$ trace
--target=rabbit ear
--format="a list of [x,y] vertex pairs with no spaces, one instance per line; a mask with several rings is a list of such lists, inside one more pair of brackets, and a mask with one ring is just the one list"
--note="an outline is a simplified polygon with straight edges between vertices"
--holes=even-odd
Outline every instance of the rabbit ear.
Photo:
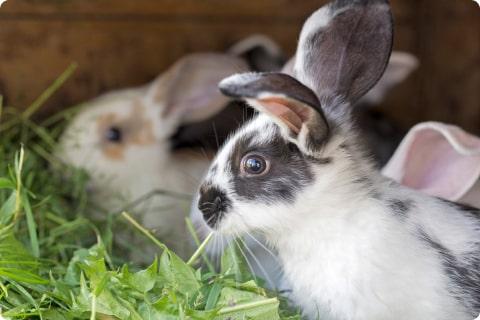
[[435,122],[427,122],[413,126],[381,173],[409,187],[422,191],[426,193],[453,201],[461,200],[472,188],[480,177],[480,138],[470,135],[458,127]]
[[228,53],[245,59],[249,65],[251,70],[264,72],[267,71],[276,71],[280,70],[285,61],[284,55],[278,44],[274,42],[271,38],[261,34],[254,34],[234,44],[228,51]]
[[326,120],[317,97],[313,91],[294,78],[286,74],[280,73],[247,73],[232,76],[223,80],[219,85],[221,92],[231,97],[245,99],[253,108],[270,116],[282,128],[286,131],[287,137],[297,144],[300,150],[307,154],[314,155],[318,148],[323,145],[328,134],[329,130]]
[[162,117],[178,117],[181,123],[189,123],[196,122],[207,119],[221,110],[228,104],[230,100],[219,92],[217,85],[220,80],[233,73],[241,71],[247,71],[248,67],[242,59],[224,54],[206,53],[188,55],[177,62],[163,74],[158,77],[151,85],[147,93],[147,101],[156,106],[160,107],[162,111]]
[[340,98],[352,104],[366,93],[378,80],[383,74],[391,52],[393,36],[393,26],[389,3],[385,0],[336,0],[315,12],[305,23],[301,33],[295,61],[294,72],[295,77],[314,90],[322,102]]
[[384,74],[377,83],[366,95],[362,97],[360,102],[372,106],[380,104],[391,89],[402,82],[418,67],[419,63],[418,59],[413,55],[407,52],[393,51]]

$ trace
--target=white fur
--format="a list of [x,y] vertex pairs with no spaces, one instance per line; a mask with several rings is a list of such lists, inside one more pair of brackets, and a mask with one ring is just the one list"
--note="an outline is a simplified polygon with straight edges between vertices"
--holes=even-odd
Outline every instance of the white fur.
[[[314,33],[318,30],[327,26],[333,18],[330,8],[327,5],[312,14],[305,23],[302,29],[299,40],[298,48],[303,48],[305,45],[308,36]],[[303,69],[305,65],[304,55],[297,52],[295,61],[294,66],[294,73],[301,82],[305,81],[305,77],[303,75]]]

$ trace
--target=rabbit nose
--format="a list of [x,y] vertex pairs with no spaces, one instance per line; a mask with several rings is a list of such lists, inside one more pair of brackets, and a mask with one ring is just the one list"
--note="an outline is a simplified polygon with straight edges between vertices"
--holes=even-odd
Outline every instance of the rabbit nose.
[[198,207],[202,214],[205,221],[210,227],[214,228],[230,206],[230,201],[226,195],[226,193],[216,187],[208,187],[206,188],[201,188],[200,193],[200,198],[198,203]]

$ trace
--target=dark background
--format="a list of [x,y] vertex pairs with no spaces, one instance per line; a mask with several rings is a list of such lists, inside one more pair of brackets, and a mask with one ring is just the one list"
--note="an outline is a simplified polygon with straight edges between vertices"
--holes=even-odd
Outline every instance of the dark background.
[[[73,77],[47,102],[42,115],[67,107],[111,89],[142,84],[150,80],[185,53],[197,51],[222,51],[235,42],[253,33],[264,33],[272,37],[288,54],[293,53],[301,26],[306,17],[326,1],[312,0],[50,0],[8,0],[0,10],[0,91],[6,104],[21,108],[27,106],[74,60],[80,65]],[[426,120],[437,120],[457,124],[472,132],[480,134],[480,7],[471,0],[391,0],[396,22],[395,49],[408,51],[420,58],[420,68],[404,83],[395,89],[381,108],[404,127]]]

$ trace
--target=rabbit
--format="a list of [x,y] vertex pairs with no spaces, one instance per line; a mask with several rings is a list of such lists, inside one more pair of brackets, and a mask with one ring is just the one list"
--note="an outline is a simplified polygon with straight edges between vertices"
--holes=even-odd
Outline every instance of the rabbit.
[[94,201],[111,211],[119,208],[155,190],[167,191],[175,195],[158,196],[144,203],[142,208],[136,211],[143,213],[139,219],[142,224],[155,230],[155,234],[180,254],[185,251],[188,237],[184,228],[184,220],[193,193],[212,156],[212,151],[205,155],[202,150],[193,148],[180,148],[178,133],[179,127],[204,121],[220,111],[227,105],[232,103],[232,99],[221,95],[216,86],[217,82],[233,72],[249,70],[246,62],[240,58],[223,54],[209,53],[198,53],[185,56],[151,83],[138,88],[122,90],[106,94],[88,103],[64,132],[60,140],[57,156],[66,163],[83,168],[90,174],[90,185]]
[[286,60],[282,50],[272,39],[262,34],[254,34],[239,41],[230,47],[226,52],[232,55],[244,58],[248,63],[251,70],[260,71],[278,71],[285,65]]
[[[393,51],[390,57],[388,65],[380,80],[355,104],[355,113],[354,117],[358,121],[360,130],[376,164],[379,168],[384,165],[395,150],[401,139],[403,132],[386,116],[377,109],[381,106],[389,92],[405,80],[419,65],[418,59],[409,52]],[[260,235],[249,235],[243,239],[246,245],[245,254],[254,274],[266,281],[266,285],[271,289],[283,291],[289,291],[288,285],[283,281],[277,255],[268,248]],[[198,197],[191,202],[190,217],[200,238],[204,239],[210,232],[208,226],[204,221],[201,213],[197,206]],[[207,246],[207,251],[212,260],[218,260],[224,249],[233,239],[216,233],[214,241]],[[294,56],[282,68],[281,72],[293,75]],[[262,37],[254,37],[244,44],[240,43],[233,48],[241,48],[255,40],[260,41]]]
[[351,106],[375,84],[384,72],[392,48],[393,24],[389,2],[385,0],[336,0],[319,9],[308,18],[301,31],[294,68],[294,77],[281,73],[248,73],[236,74],[221,81],[218,88],[228,96],[243,99],[260,114],[241,127],[219,150],[199,188],[198,207],[212,232],[230,235],[260,233],[277,252],[285,278],[292,290],[291,298],[308,319],[473,319],[480,311],[480,227],[479,210],[433,197],[405,187],[383,176],[366,154],[353,123]]

